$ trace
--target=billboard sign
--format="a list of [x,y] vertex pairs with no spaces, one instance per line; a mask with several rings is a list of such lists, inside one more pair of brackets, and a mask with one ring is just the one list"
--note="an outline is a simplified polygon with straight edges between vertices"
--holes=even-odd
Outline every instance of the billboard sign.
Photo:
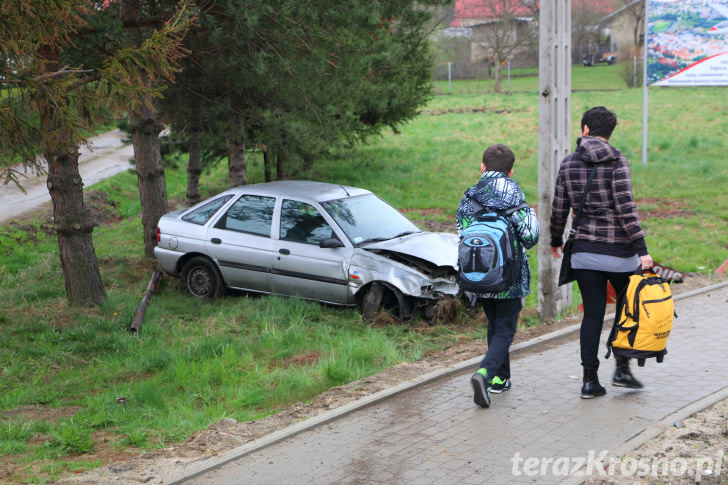
[[728,85],[728,0],[648,0],[647,45],[647,80],[649,85],[666,86],[717,86]]

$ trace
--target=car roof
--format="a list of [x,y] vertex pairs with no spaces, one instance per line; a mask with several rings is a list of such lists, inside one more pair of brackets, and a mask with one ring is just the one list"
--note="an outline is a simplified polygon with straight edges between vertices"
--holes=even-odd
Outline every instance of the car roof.
[[353,196],[363,195],[371,193],[369,190],[348,186],[314,181],[296,180],[287,180],[285,181],[277,181],[239,186],[224,192],[237,194],[242,193],[259,195],[282,196],[298,197],[321,202]]

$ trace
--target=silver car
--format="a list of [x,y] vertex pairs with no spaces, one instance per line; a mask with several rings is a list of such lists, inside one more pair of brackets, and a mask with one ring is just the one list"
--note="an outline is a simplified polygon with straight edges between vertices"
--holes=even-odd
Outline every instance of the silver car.
[[370,191],[354,187],[309,181],[278,181],[238,187],[225,191],[190,208],[169,212],[158,223],[155,254],[164,272],[181,278],[182,286],[191,296],[213,298],[221,295],[225,287],[247,291],[299,297],[344,306],[358,306],[366,318],[372,318],[382,307],[391,308],[399,319],[406,319],[420,309],[429,317],[437,303],[459,293],[456,278],[457,256],[457,235],[422,231],[393,207]]

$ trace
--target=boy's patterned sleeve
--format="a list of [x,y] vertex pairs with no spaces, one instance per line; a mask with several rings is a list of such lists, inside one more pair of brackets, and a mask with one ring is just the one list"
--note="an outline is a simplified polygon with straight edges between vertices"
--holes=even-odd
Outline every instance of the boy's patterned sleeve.
[[472,208],[468,206],[470,205],[470,200],[464,196],[461,200],[458,207],[456,214],[456,228],[458,236],[462,236],[462,230],[466,228],[472,221]]
[[515,225],[517,234],[523,245],[526,249],[531,248],[536,245],[539,239],[540,231],[540,227],[535,210],[530,207],[517,210],[511,217],[511,222]]

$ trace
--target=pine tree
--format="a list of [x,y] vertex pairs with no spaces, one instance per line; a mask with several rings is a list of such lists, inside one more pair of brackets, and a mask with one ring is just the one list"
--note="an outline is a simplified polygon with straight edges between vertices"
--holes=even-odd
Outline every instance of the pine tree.
[[[78,170],[78,145],[85,142],[84,131],[94,127],[112,112],[119,112],[129,106],[144,106],[145,96],[157,94],[140,81],[145,77],[155,79],[172,76],[175,60],[181,56],[181,37],[190,19],[182,12],[136,49],[111,48],[89,54],[84,48],[92,38],[104,38],[97,29],[102,26],[112,29],[121,25],[106,1],[100,4],[86,0],[57,0],[53,2],[33,1],[0,3],[0,86],[3,91],[0,101],[0,158],[7,163],[18,160],[40,171],[48,170],[48,185],[53,204],[53,212],[68,300],[75,305],[98,305],[106,298],[92,241],[93,226],[83,200],[83,183]],[[6,166],[0,173],[4,182],[20,183],[17,171]],[[88,61],[70,63],[81,59]]]
[[391,0],[387,2],[353,0],[346,2],[282,0],[271,2],[263,0],[219,0],[213,3],[200,2],[199,22],[192,28],[186,44],[191,56],[183,61],[181,72],[166,92],[162,105],[163,117],[181,132],[197,123],[201,127],[203,151],[209,154],[228,155],[232,185],[245,184],[245,146],[265,147],[266,173],[271,173],[275,163],[279,179],[295,169],[309,169],[316,157],[339,146],[350,146],[388,127],[395,128],[415,116],[419,107],[428,99],[431,90],[430,75],[432,63],[427,40],[429,12],[425,6],[449,3],[445,1]]

